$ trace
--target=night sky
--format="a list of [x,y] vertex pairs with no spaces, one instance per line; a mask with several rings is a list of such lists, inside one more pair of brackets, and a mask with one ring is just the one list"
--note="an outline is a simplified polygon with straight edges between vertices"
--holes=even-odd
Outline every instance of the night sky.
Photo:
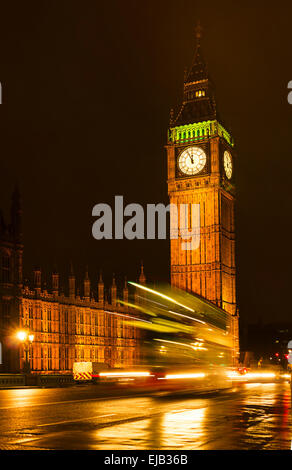
[[133,281],[138,275],[140,260],[144,260],[146,276],[153,281],[167,280],[169,275],[169,241],[95,241],[91,234],[93,206],[100,202],[113,203],[114,195],[123,195],[126,203],[167,203],[165,142],[170,108],[181,104],[184,69],[190,66],[195,50],[195,25],[199,18],[204,28],[202,47],[215,86],[219,111],[235,139],[238,157],[236,170],[237,188],[237,246],[238,296],[241,318],[247,321],[290,319],[291,265],[291,177],[292,163],[291,140],[292,106],[287,103],[287,84],[292,79],[291,2],[283,1],[278,6],[262,1],[252,2],[175,0],[166,0],[54,1],[44,1],[2,3],[0,22],[0,79],[3,89],[3,103],[0,107],[0,201],[7,218],[13,186],[18,182],[23,200],[24,262],[25,277],[30,278],[33,266],[41,265],[49,286],[49,275],[56,262],[65,286],[71,259],[80,283],[88,263],[90,277],[94,282],[101,267],[108,283],[114,271],[118,280],[126,274]]

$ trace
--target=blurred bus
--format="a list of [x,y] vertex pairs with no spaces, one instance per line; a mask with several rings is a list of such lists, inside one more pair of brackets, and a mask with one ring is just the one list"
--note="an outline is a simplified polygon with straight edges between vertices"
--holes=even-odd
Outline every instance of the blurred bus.
[[[234,342],[231,315],[202,298],[164,285],[158,289],[134,283],[130,283],[136,290],[134,303],[127,303],[131,308],[135,308],[138,314],[132,320],[130,315],[124,322],[141,330],[140,361],[134,370],[124,371],[124,377],[116,371],[117,377],[121,381],[128,381],[156,390],[177,392],[189,390],[194,391],[209,391],[227,388],[232,385],[229,372],[232,368],[234,360]],[[139,375],[135,379],[135,369]]]

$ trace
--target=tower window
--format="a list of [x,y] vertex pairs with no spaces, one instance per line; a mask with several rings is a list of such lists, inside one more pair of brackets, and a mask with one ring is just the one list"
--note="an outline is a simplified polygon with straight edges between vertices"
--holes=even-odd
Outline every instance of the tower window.
[[196,97],[201,97],[205,96],[205,90],[200,90],[196,91]]

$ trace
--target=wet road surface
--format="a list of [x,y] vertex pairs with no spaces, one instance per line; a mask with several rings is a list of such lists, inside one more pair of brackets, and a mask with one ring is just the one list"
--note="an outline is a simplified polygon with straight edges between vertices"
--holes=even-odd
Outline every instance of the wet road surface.
[[289,383],[276,384],[246,384],[225,392],[207,396],[189,397],[130,396],[100,397],[96,386],[47,389],[30,389],[0,390],[0,449],[74,449],[91,450],[182,449],[214,450],[223,449],[270,450],[291,449],[292,429],[290,402],[291,393]]

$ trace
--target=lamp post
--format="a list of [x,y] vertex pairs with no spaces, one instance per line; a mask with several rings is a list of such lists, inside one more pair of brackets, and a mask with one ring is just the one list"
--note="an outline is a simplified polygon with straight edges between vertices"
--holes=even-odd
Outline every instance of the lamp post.
[[23,372],[26,373],[30,373],[29,354],[29,350],[34,339],[34,335],[30,332],[26,330],[20,330],[22,331],[18,331],[16,335],[18,339],[19,339],[23,346],[25,355],[25,360],[23,368]]

